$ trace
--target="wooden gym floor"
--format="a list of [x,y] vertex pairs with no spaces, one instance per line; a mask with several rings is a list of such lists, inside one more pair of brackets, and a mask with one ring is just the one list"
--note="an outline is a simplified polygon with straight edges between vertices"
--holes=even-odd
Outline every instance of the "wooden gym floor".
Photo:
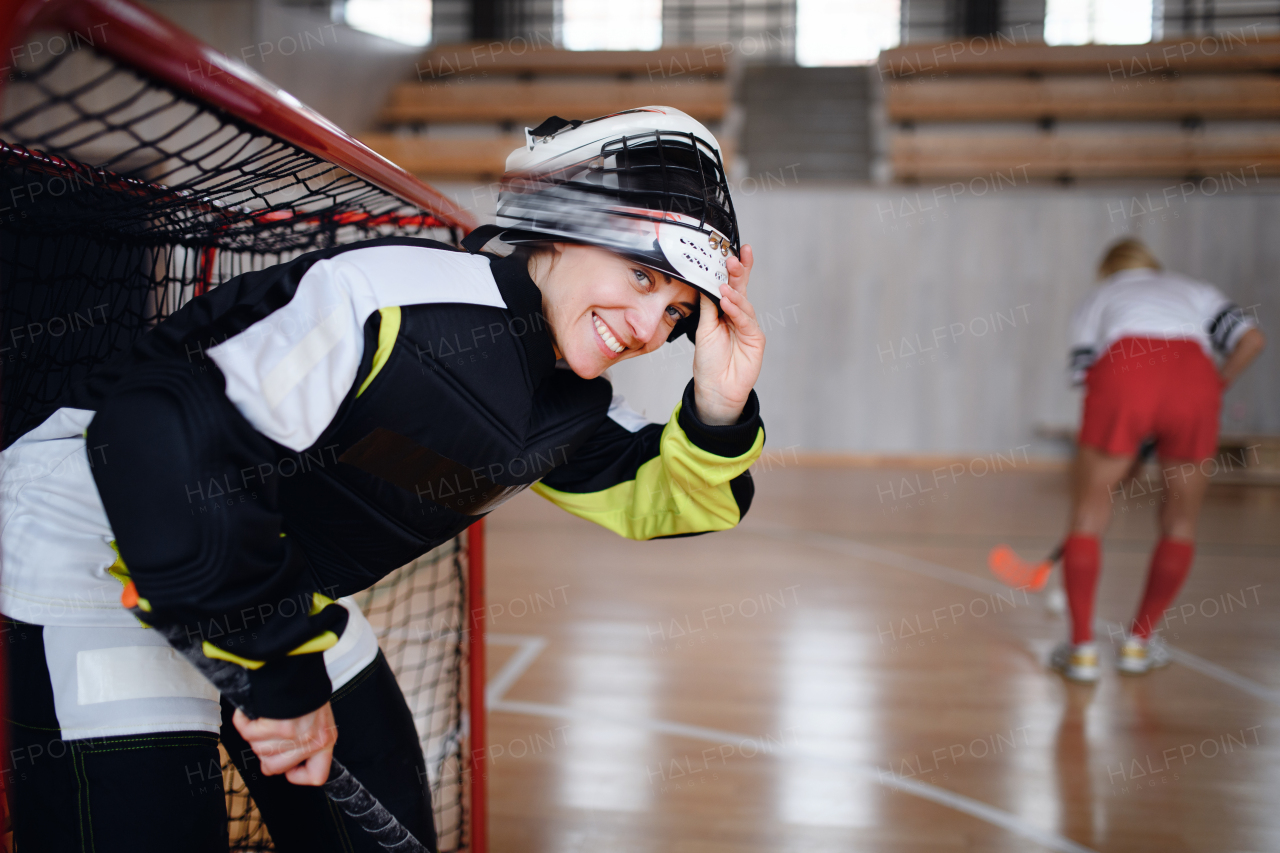
[[[925,493],[908,494],[932,483],[930,470],[781,466],[758,472],[755,506],[739,530],[697,538],[643,543],[625,542],[526,493],[502,508],[489,521],[491,832],[493,853],[843,851],[1280,851],[1280,682],[1277,572],[1280,568],[1280,488],[1214,485],[1203,514],[1197,561],[1165,633],[1179,658],[1166,670],[1133,679],[1107,669],[1097,687],[1068,684],[1041,663],[1066,628],[1039,597],[1001,591],[984,569],[987,549],[1004,540],[1028,556],[1047,553],[1061,529],[1067,506],[1063,473],[1023,469],[979,477],[969,471]],[[1139,596],[1154,535],[1152,497],[1125,497],[1105,544],[1098,619],[1127,624]]]

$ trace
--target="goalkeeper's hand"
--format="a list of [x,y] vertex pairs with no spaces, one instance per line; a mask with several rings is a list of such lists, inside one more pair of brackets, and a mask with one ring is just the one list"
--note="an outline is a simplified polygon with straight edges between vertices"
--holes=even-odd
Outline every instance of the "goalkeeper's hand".
[[234,726],[259,758],[263,773],[269,776],[283,773],[288,781],[297,785],[320,786],[327,782],[334,745],[337,739],[337,730],[330,704],[326,703],[320,708],[301,717],[288,720],[277,720],[264,718],[252,719],[237,708],[233,717]]
[[720,312],[706,295],[702,294],[693,365],[694,397],[699,420],[709,425],[724,425],[737,423],[760,372],[765,345],[765,337],[756,319],[755,310],[745,295],[754,259],[751,246],[743,245],[740,260],[731,255],[727,261],[729,282],[721,287]]

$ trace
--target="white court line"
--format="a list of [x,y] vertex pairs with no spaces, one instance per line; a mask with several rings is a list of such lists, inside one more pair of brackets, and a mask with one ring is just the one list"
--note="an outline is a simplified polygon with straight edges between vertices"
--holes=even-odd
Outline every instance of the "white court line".
[[1223,667],[1193,654],[1165,644],[1170,656],[1176,661],[1209,677],[1231,685],[1258,698],[1280,706],[1280,691],[1273,690]]
[[526,635],[489,635],[486,642],[496,645],[517,645],[521,648],[503,667],[486,688],[486,703],[490,711],[556,718],[585,723],[606,722],[674,736],[737,747],[752,744],[757,752],[828,764],[876,781],[881,784],[955,810],[1004,829],[1058,853],[1097,853],[1092,849],[1024,822],[1016,815],[942,788],[861,765],[803,752],[744,734],[652,718],[617,716],[563,706],[501,699],[546,645],[546,638]]
[[490,634],[486,636],[486,645],[519,646],[519,650],[505,663],[501,669],[486,685],[485,698],[486,706],[492,708],[500,702],[507,691],[527,669],[547,644],[547,640],[542,636],[522,635]]
[[[768,538],[779,540],[795,540],[811,546],[874,563],[902,569],[948,583],[988,594],[1008,593],[1009,588],[996,582],[976,577],[956,569],[828,534],[762,525],[754,525],[740,529]],[[1212,662],[1166,644],[1172,658],[1195,671],[1271,703],[1280,705],[1280,691],[1273,690]]]
[[[1265,701],[1280,705],[1280,692],[1270,689],[1232,671],[1186,651],[1174,648],[1166,643],[1165,647],[1169,653],[1171,658],[1185,666],[1224,683],[1232,685],[1239,689]],[[1107,630],[1109,637],[1124,636],[1125,628],[1117,623],[1104,623],[1099,619],[1095,624],[1095,632],[1100,625]]]
[[983,594],[1008,594],[1010,588],[995,581],[971,575],[953,568],[826,533],[763,525],[754,525],[748,528],[744,526],[741,530],[774,539],[798,540],[808,545],[865,561],[902,569],[953,585],[963,586]]

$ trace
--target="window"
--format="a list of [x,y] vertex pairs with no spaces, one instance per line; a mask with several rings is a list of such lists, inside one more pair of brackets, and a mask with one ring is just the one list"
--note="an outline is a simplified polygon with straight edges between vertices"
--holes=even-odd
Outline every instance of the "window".
[[1153,12],[1153,0],[1047,0],[1044,33],[1046,43],[1053,45],[1097,43],[1102,44],[1132,44],[1149,42],[1152,38]]
[[564,47],[573,50],[656,50],[662,46],[662,0],[563,0],[562,13],[562,35]]
[[796,57],[798,64],[809,66],[866,64],[874,62],[881,50],[896,46],[900,43],[900,0],[797,0]]
[[432,0],[346,0],[344,12],[345,23],[353,28],[399,42],[412,45],[426,45],[432,38]]

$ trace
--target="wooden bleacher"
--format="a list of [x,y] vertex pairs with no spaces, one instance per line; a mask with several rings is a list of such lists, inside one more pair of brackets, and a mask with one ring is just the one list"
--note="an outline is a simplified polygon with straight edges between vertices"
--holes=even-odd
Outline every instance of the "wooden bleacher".
[[1109,80],[1103,75],[1070,75],[1043,77],[959,77],[904,88],[888,98],[888,116],[895,122],[1121,120],[1246,119],[1280,119],[1280,79],[1271,73],[1186,75],[1153,84],[1126,85]]
[[502,173],[507,154],[523,142],[522,127],[536,125],[552,114],[568,118],[589,118],[633,107],[654,104],[673,106],[712,126],[725,119],[730,97],[725,54],[716,48],[686,47],[655,51],[568,51],[549,48],[494,52],[485,44],[446,46],[429,52],[417,65],[417,79],[398,84],[378,117],[378,128],[360,136],[367,145],[412,172],[428,179],[492,179]]
[[652,79],[673,78],[705,74],[723,75],[728,71],[727,53],[718,45],[673,47],[650,51],[574,51],[559,49],[545,42],[521,45],[516,39],[509,50],[506,45],[477,42],[437,46],[424,55],[418,65],[420,82],[442,82],[454,77],[465,77],[472,74],[488,74],[493,76],[588,75],[626,77],[642,75]]
[[1039,42],[1010,43],[1001,39],[989,40],[983,52],[978,52],[979,39],[962,42],[906,45],[881,52],[877,62],[883,82],[912,82],[932,75],[955,74],[1123,74],[1132,78],[1162,73],[1191,73],[1267,71],[1280,69],[1280,38],[1236,32],[1138,45],[1074,45],[1048,46]]
[[[1068,180],[1094,178],[1179,178],[1246,172],[1251,181],[1280,174],[1280,133],[1270,124],[1280,116],[1280,40],[1226,36],[1143,45],[1048,46],[1041,44],[1004,45],[980,55],[946,46],[910,46],[883,52],[878,63],[887,116],[895,126],[889,141],[894,177],[906,181],[985,177],[1015,169],[1020,177]],[[1231,121],[1228,127],[1213,127],[1218,121]]]
[[423,136],[399,136],[390,133],[370,134],[361,135],[361,140],[382,155],[413,174],[436,180],[487,180],[501,176],[507,155],[524,142],[524,137],[511,134],[474,138],[434,138]]
[[536,79],[485,81],[460,85],[422,85],[415,83],[400,84],[379,117],[384,124],[430,124],[440,122],[538,122],[553,114],[578,117],[595,117],[626,107],[660,103],[675,107],[701,120],[714,122],[722,119],[727,108],[724,81],[690,82],[666,88],[643,79],[545,81]]
[[1271,134],[1234,134],[1217,137],[1174,133],[1127,134],[1109,133],[1062,135],[1058,134],[986,136],[963,134],[901,134],[893,137],[890,150],[895,175],[919,179],[987,180],[997,188],[1021,184],[1030,179],[1111,178],[1183,178],[1207,175],[1228,190],[1257,184],[1261,176],[1280,175],[1280,139]]

